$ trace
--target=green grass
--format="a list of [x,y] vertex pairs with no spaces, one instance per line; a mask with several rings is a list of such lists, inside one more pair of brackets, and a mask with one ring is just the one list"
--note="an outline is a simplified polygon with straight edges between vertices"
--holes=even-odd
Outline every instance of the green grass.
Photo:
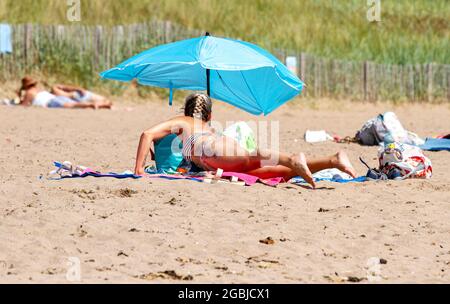
[[[195,0],[82,0],[82,24],[103,24],[108,25],[138,23],[152,19],[169,20],[189,28],[208,30],[214,34],[244,39],[261,45],[268,48],[292,49],[330,58],[353,60],[370,60],[382,63],[450,63],[450,2],[446,0],[381,0],[381,23],[369,23],[366,18],[367,0]],[[0,21],[16,23],[67,24],[66,13],[67,5],[65,0],[0,0]]]

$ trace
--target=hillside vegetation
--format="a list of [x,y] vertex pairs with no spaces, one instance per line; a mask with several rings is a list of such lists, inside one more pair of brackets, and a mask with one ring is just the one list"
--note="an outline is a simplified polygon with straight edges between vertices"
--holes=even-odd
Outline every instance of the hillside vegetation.
[[[208,30],[214,34],[247,40],[261,45],[301,51],[330,58],[356,60],[370,60],[382,63],[450,63],[450,2],[446,0],[381,0],[381,22],[371,24],[366,17],[368,8],[366,0],[175,0],[81,0],[81,23],[110,25],[138,23],[152,19],[168,20],[189,28]],[[67,1],[59,0],[0,0],[0,22],[54,24],[69,24],[66,17]]]

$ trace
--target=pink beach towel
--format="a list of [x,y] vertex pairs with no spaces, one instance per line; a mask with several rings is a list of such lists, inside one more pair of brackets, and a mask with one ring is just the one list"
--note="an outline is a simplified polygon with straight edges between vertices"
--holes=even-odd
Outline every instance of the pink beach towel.
[[282,182],[284,178],[280,177],[268,179],[262,179],[258,177],[251,175],[243,173],[231,172],[224,172],[220,175],[223,177],[235,177],[245,182],[247,186],[251,186],[258,182],[258,181],[266,185],[271,186],[276,186]]

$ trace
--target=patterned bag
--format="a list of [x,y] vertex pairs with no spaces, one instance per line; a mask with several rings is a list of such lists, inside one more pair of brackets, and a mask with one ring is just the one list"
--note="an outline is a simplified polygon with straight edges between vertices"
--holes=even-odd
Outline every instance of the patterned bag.
[[425,156],[420,148],[415,146],[395,142],[380,148],[378,153],[379,163],[379,170],[383,173],[390,179],[422,178],[427,179],[432,177],[432,162]]

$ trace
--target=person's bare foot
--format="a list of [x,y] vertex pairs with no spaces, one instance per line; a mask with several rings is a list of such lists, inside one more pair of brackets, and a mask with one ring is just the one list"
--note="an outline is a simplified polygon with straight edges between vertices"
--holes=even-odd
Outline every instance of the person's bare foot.
[[342,151],[341,151],[334,155],[332,162],[333,162],[333,167],[334,167],[348,174],[354,178],[358,177],[357,176],[356,170],[355,170],[350,161],[346,153]]
[[95,102],[97,108],[95,109],[107,109],[111,110],[112,108],[112,102],[108,101],[104,101],[106,102]]
[[103,103],[103,107],[104,109],[108,109],[112,110],[113,108],[113,104],[110,100],[106,100],[106,98]]
[[296,174],[297,174],[302,177],[305,181],[311,185],[314,190],[316,187],[312,174],[308,166],[307,165],[306,157],[303,153],[299,153],[299,154],[293,157],[292,158],[293,165],[295,169]]

